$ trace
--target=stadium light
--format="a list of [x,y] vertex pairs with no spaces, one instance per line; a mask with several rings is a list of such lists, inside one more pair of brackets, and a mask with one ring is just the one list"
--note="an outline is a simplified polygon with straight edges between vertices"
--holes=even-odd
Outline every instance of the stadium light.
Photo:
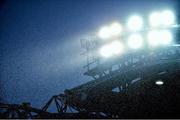
[[111,23],[110,29],[110,33],[112,36],[116,36],[120,35],[122,31],[122,27],[121,24],[120,24],[116,22],[112,24]]
[[122,53],[124,48],[123,44],[119,41],[117,40],[115,41],[114,41],[111,43],[102,47],[101,49],[100,47],[100,53],[102,56],[107,58],[113,56],[114,55],[118,55]]
[[157,30],[152,30],[154,31],[150,31],[147,36],[147,39],[150,46],[155,46],[159,45],[159,42],[161,38],[160,36],[160,32]]
[[150,14],[149,18],[149,22],[151,27],[159,27],[161,24],[161,18],[162,20],[160,13],[156,12],[154,12]]
[[112,55],[111,46],[107,45],[103,46],[100,50],[100,54],[104,57],[110,57]]
[[165,83],[163,81],[159,80],[154,83],[157,85],[163,85]]
[[122,31],[122,27],[121,24],[117,23],[119,22],[115,22],[113,23],[109,26],[102,27],[99,32],[98,36],[102,39],[107,39],[112,37],[119,36],[120,35]]
[[169,26],[173,24],[174,24],[175,20],[175,16],[173,12],[169,10],[165,10],[167,11],[163,11],[161,16],[162,18],[162,24],[165,26]]
[[[172,31],[168,29],[172,25],[172,29],[175,24],[175,16],[173,12],[169,10],[164,10],[166,11],[154,12],[149,15],[149,28],[142,28],[145,26],[142,17],[137,15],[131,16],[127,22],[127,34],[123,34],[123,36],[121,36],[124,28],[123,27],[119,22],[115,22],[109,25],[103,27],[99,30],[98,34],[99,38],[103,39],[104,40],[108,40],[113,41],[109,44],[105,43],[107,45],[102,46],[99,50],[100,55],[104,57],[108,57],[121,54],[123,51],[125,46],[118,40],[114,41],[114,39],[119,39],[120,37],[125,38],[127,38],[126,46],[130,48],[131,49],[138,49],[142,48],[145,40],[147,40],[148,45],[153,47],[158,46],[162,46],[171,44],[173,40],[173,36]],[[147,34],[147,36],[145,39],[143,34]]]
[[123,45],[122,43],[116,40],[117,41],[113,41],[111,44],[111,47],[113,54],[117,55],[122,53],[123,51],[124,46]]
[[130,17],[130,18],[127,24],[128,29],[132,31],[137,31],[142,29],[143,25],[143,21],[141,17],[139,16],[134,16]]
[[164,30],[160,31],[160,39],[159,39],[161,44],[166,45],[170,44],[172,42],[173,38],[173,36],[171,32],[167,30]]
[[173,36],[171,32],[167,30],[153,30],[155,31],[151,31],[149,32],[147,38],[148,36],[147,40],[148,38],[148,43],[152,46],[163,45],[167,45],[171,43],[173,39]]
[[98,35],[101,39],[108,39],[111,35],[109,31],[109,27],[105,26],[106,27],[102,27],[99,32]]
[[169,26],[174,24],[175,22],[175,16],[173,12],[169,10],[166,10],[162,12],[154,12],[151,14],[150,14],[149,18],[149,22],[151,27],[169,27]]
[[128,41],[128,46],[133,49],[138,49],[142,47],[143,43],[143,39],[141,35],[139,34],[133,34],[129,36]]

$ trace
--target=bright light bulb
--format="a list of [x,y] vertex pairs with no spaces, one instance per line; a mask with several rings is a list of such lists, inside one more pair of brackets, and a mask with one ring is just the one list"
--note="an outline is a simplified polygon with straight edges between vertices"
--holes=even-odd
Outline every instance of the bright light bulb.
[[173,12],[169,10],[165,10],[167,11],[159,12],[155,12],[151,14],[149,18],[150,26],[153,27],[167,27],[174,24],[175,22],[175,16]]
[[150,31],[148,34],[148,41],[151,46],[163,45],[167,45],[171,43],[173,39],[173,36],[171,32],[167,30],[153,30],[155,31]]
[[129,20],[127,25],[128,25],[129,30],[133,31],[137,31],[142,29],[143,25],[143,21],[141,17],[139,16],[132,16]]
[[107,27],[102,27],[99,32],[98,36],[102,39],[106,39],[110,37],[111,36],[110,32],[109,27],[105,26]]
[[107,45],[103,46],[100,50],[100,54],[104,57],[110,57],[112,55],[111,46],[110,45]]
[[161,35],[159,43],[160,42],[162,44],[167,45],[171,43],[173,39],[173,36],[171,32],[167,30],[164,30],[160,31],[160,37]]
[[122,28],[121,24],[117,23],[113,23],[110,27],[110,33],[112,36],[116,36],[121,34],[122,30]]
[[148,42],[151,46],[155,46],[159,45],[159,42],[161,38],[160,34],[161,35],[159,31],[157,30],[153,30],[155,31],[151,31],[148,33],[147,40],[148,38]]
[[123,48],[124,48],[122,43],[118,41],[115,41],[111,43],[111,49],[114,55],[115,54],[119,54],[123,52]]
[[112,56],[121,54],[122,53],[124,48],[123,44],[119,41],[113,41],[113,42],[107,45],[101,47],[103,48],[100,49],[100,53],[102,56],[107,58]]
[[141,35],[139,34],[132,34],[134,35],[130,35],[130,37],[128,39],[128,46],[133,49],[138,49],[142,47],[143,43],[143,39]]
[[157,12],[153,12],[155,13],[152,13],[149,17],[150,26],[153,27],[159,27],[161,25],[161,21],[162,17],[161,19],[161,14]]
[[165,26],[169,26],[175,23],[175,16],[173,12],[169,10],[165,10],[167,11],[163,11],[161,16],[162,20],[162,24]]
[[163,81],[159,80],[160,81],[156,81],[155,84],[158,85],[163,85],[165,83]]

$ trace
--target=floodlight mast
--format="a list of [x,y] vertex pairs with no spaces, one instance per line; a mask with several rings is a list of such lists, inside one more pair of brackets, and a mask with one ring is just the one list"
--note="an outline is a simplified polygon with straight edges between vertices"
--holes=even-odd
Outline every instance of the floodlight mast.
[[[121,56],[117,57],[110,57],[110,59],[105,59],[101,57],[96,53],[102,45],[99,38],[94,34],[92,34],[86,39],[81,40],[81,45],[85,50],[84,54],[87,58],[87,65],[84,67],[88,69],[85,74],[99,80],[94,80],[74,88],[64,91],[64,94],[55,95],[40,109],[32,108],[29,103],[23,103],[22,105],[10,104],[4,104],[0,103],[0,116],[3,118],[11,118],[20,119],[28,118],[26,119],[43,118],[87,118],[132,118],[133,116],[136,118],[159,117],[159,118],[180,116],[180,108],[179,104],[180,98],[179,94],[180,88],[178,79],[180,78],[180,45],[174,45],[158,49],[136,50],[134,48],[134,40],[139,43],[141,43],[141,37],[132,37],[134,39],[130,39],[130,48],[133,48],[131,52],[126,52],[126,49],[123,49],[126,53],[122,55],[117,46],[121,46],[119,43],[120,40],[111,42],[110,46],[112,47],[112,54],[117,54]],[[57,109],[57,113],[51,113],[47,111],[52,103],[54,103]],[[167,31],[160,33],[166,34],[165,38],[159,37],[161,39],[167,39],[168,42],[171,41],[171,35]],[[116,24],[114,28],[116,28],[110,32],[118,33],[120,27]],[[168,105],[166,104],[173,101],[173,104]],[[174,28],[179,28],[179,25],[175,25]],[[76,115],[72,109],[78,112]],[[118,34],[110,34],[114,36]],[[103,43],[108,44],[104,40]],[[116,69],[112,69],[115,65]],[[156,107],[155,111],[152,109]],[[154,38],[154,35],[150,36]],[[153,99],[155,98],[161,98],[159,99]],[[162,108],[165,109],[163,112]],[[67,112],[69,109],[70,113]]]
[[[111,56],[112,52],[109,53],[112,49],[110,47],[115,38],[102,39],[98,37],[96,39],[98,42],[96,51],[105,46],[103,53],[106,57],[98,56],[96,56],[99,63],[93,68],[88,70],[83,74],[93,77],[95,80],[71,90],[70,91],[70,100],[75,99],[71,102],[77,103],[75,104],[81,108],[91,112],[97,112],[102,111],[108,114],[105,115],[111,115],[113,114],[121,116],[122,114],[117,112],[122,111],[122,108],[120,100],[125,99],[125,96],[129,96],[128,89],[132,89],[132,83],[138,84],[140,87],[139,82],[143,85],[143,91],[145,86],[149,86],[143,84],[150,80],[156,87],[162,87],[167,84],[167,80],[171,82],[171,78],[179,78],[173,75],[179,75],[180,60],[180,46],[172,44],[173,35],[172,35],[170,30],[179,27],[179,25],[175,26],[173,25],[163,28],[158,28],[155,33],[153,27],[145,31],[147,34],[150,33],[150,35],[144,35],[144,32],[140,31],[134,31],[126,35],[129,35],[121,38],[125,38],[130,41],[124,41],[121,39],[117,40],[121,42],[128,45],[130,49],[125,48],[124,53],[116,56],[114,55]],[[137,89],[129,91],[134,93],[133,95],[137,96]],[[148,45],[148,49],[142,44],[146,41]],[[157,44],[158,47],[150,47],[152,42],[152,44]],[[118,88],[117,94],[113,92],[114,88]],[[125,100],[134,100],[130,98]],[[132,110],[133,116],[134,114],[134,110]],[[164,44],[169,44],[165,47]],[[124,96],[123,92],[127,93]],[[129,103],[124,106],[129,106]],[[154,39],[158,41],[153,42]],[[136,49],[143,47],[143,49]],[[125,44],[124,47],[128,47]],[[128,102],[122,102],[123,104]],[[92,64],[87,64],[90,66]],[[149,85],[152,85],[151,82]],[[108,57],[106,55],[108,53]],[[132,106],[129,107],[132,108]]]
[[[86,73],[84,74],[90,76],[91,76],[96,79],[100,77],[105,76],[110,73],[111,73],[113,68],[112,68],[115,64],[119,66],[126,66],[126,64],[134,64],[132,59],[139,59],[139,61],[147,61],[143,58],[146,57],[148,58],[148,55],[152,53],[151,48],[155,46],[159,47],[164,46],[169,47],[166,45],[171,45],[173,42],[173,36],[170,30],[167,29],[173,29],[178,27],[179,26],[174,26],[175,22],[175,18],[174,13],[168,10],[164,10],[166,11],[156,12],[151,14],[149,18],[149,22],[150,28],[143,28],[144,24],[144,23],[143,19],[139,16],[136,15],[131,17],[127,24],[127,29],[121,24],[117,22],[111,24],[106,26],[102,27],[98,33],[99,34],[94,34],[96,40],[92,41],[87,40],[88,44],[87,44],[86,48],[87,56],[87,63],[86,67],[88,68]],[[92,42],[96,42],[96,44],[93,49],[90,50],[90,45],[89,43],[94,43]],[[90,58],[89,56],[90,54],[94,54],[93,58],[94,58],[90,63]],[[120,64],[116,62],[120,61],[124,64]],[[113,45],[112,45],[115,40],[116,42],[113,47]],[[129,52],[130,49],[132,53]],[[168,22],[166,21],[164,20],[168,20]],[[102,64],[106,64],[105,66]],[[126,56],[131,56],[129,57]]]

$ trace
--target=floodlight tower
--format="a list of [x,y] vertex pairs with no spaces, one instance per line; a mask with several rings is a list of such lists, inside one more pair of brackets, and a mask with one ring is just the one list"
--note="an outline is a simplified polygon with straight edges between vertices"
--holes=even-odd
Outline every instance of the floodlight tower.
[[[171,11],[165,10],[150,15],[149,20],[149,25],[145,25],[142,18],[137,15],[130,17],[130,19],[127,23],[127,27],[117,22],[103,27],[95,36],[96,45],[94,47],[91,51],[87,50],[90,54],[90,52],[94,53],[95,59],[99,62],[95,66],[89,63],[87,65],[89,69],[83,74],[91,76],[95,79],[87,83],[72,89],[65,91],[70,106],[76,106],[81,111],[100,114],[101,112],[108,116],[135,116],[133,115],[142,116],[149,116],[143,111],[148,111],[156,116],[158,113],[153,113],[152,106],[155,107],[165,105],[166,101],[164,103],[160,103],[152,97],[159,97],[163,99],[166,93],[171,96],[170,92],[164,88],[172,89],[172,87],[177,94],[180,88],[175,85],[180,83],[177,81],[180,77],[180,47],[176,44],[173,32],[180,28],[175,22],[175,16]],[[159,115],[161,115],[167,112],[159,111],[162,109],[158,109]],[[170,106],[167,111],[173,111]],[[149,101],[148,105],[142,100]],[[164,95],[157,94],[159,92]],[[147,109],[143,106],[149,107]],[[177,100],[180,100],[178,96]]]
[[[83,66],[86,70],[85,75],[93,77],[92,81],[71,89],[65,90],[63,94],[56,95],[51,98],[41,110],[35,110],[29,107],[25,107],[17,105],[13,106],[9,105],[0,104],[0,109],[4,107],[7,111],[10,110],[9,115],[5,110],[1,115],[9,116],[11,111],[19,113],[19,109],[24,113],[25,111],[27,117],[33,112],[37,113],[34,118],[48,117],[53,118],[70,118],[76,116],[75,118],[127,118],[162,118],[171,117],[175,118],[180,117],[180,61],[180,45],[175,42],[176,37],[174,33],[178,30],[180,26],[176,22],[176,18],[172,11],[168,10],[164,10],[166,11],[154,12],[149,16],[148,26],[144,23],[143,18],[138,15],[131,16],[125,26],[117,22],[111,24],[103,27],[96,33],[92,34],[85,39],[81,39],[81,45],[85,50],[84,54],[87,58],[87,65]],[[51,113],[47,112],[48,108],[54,102],[57,109],[57,113]],[[76,114],[67,114],[68,108],[71,112],[72,109],[79,113]]]
[[[144,63],[142,64],[146,64],[146,60],[149,55],[150,58],[151,53],[155,51],[156,50],[160,50],[162,51],[172,45],[175,44],[173,32],[175,28],[176,28],[180,27],[176,25],[176,20],[175,16],[173,12],[169,10],[163,10],[165,11],[155,12],[151,13],[149,17],[149,25],[145,25],[145,24],[142,17],[138,15],[131,16],[128,21],[126,25],[124,26],[118,22],[117,21],[109,25],[103,27],[95,34],[95,39],[91,40],[91,43],[95,44],[91,50],[89,49],[90,47],[90,42],[88,41],[84,41],[82,42],[87,42],[88,46],[87,44],[86,50],[88,55],[90,54],[94,54],[94,59],[99,64],[93,65],[92,64],[96,62],[94,61],[90,62],[88,61],[87,63],[88,69],[85,73],[85,75],[91,76],[96,79],[105,76],[111,76],[112,70],[115,65],[120,69],[120,67],[125,66],[132,65],[135,58],[136,59],[140,59],[138,60]],[[89,68],[89,67],[93,67],[94,68],[90,69]]]

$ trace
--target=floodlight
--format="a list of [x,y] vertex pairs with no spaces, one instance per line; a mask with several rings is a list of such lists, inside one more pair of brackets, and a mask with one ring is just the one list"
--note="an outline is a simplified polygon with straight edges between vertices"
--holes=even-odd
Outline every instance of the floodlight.
[[155,12],[151,14],[150,14],[149,18],[150,26],[153,27],[162,27],[160,26],[165,27],[169,27],[169,26],[174,24],[175,22],[175,16],[173,12],[169,10],[165,10],[167,11],[159,12]]
[[122,53],[124,48],[122,43],[119,41],[113,41],[113,42],[109,44],[104,46],[100,49],[100,53],[102,56],[107,58],[112,56],[113,55],[118,55]]
[[143,25],[143,21],[141,17],[139,16],[132,16],[129,20],[127,26],[128,24],[128,29],[132,31],[137,31],[142,29]]
[[161,14],[157,12],[153,12],[155,13],[150,14],[149,18],[149,22],[151,27],[159,27],[161,25],[161,21],[162,17],[161,19]]
[[169,10],[165,10],[167,11],[163,11],[161,15],[162,20],[162,24],[165,26],[169,26],[175,23],[175,16],[173,12]]
[[161,45],[159,44],[163,45],[167,45],[171,43],[173,39],[173,36],[171,32],[167,30],[153,30],[155,31],[150,31],[148,34],[148,41],[150,45],[154,46]]
[[133,49],[137,49],[141,48],[143,43],[143,39],[141,35],[139,34],[133,34],[129,36],[128,41],[128,46]]
[[163,81],[159,80],[154,83],[157,85],[163,85],[165,83]]
[[110,32],[109,27],[105,26],[106,27],[102,27],[99,32],[98,36],[102,39],[106,39],[110,37],[111,36]]
[[119,54],[123,52],[123,49],[124,47],[122,43],[118,41],[114,41],[111,43],[111,47],[113,54],[117,55],[115,54]]
[[173,36],[171,32],[167,30],[164,30],[160,31],[160,41],[159,39],[160,44],[162,44],[167,45],[171,43],[173,39]]
[[107,45],[103,46],[100,50],[100,54],[104,57],[110,57],[112,55],[111,46],[110,45]]
[[121,24],[120,24],[116,22],[117,23],[113,23],[110,27],[110,33],[112,36],[116,36],[121,34],[122,30],[122,28]]
[[147,38],[149,45],[154,46],[160,45],[159,44],[159,42],[161,38],[160,35],[161,35],[160,32],[161,31],[155,30],[151,31],[150,31],[147,36]]

